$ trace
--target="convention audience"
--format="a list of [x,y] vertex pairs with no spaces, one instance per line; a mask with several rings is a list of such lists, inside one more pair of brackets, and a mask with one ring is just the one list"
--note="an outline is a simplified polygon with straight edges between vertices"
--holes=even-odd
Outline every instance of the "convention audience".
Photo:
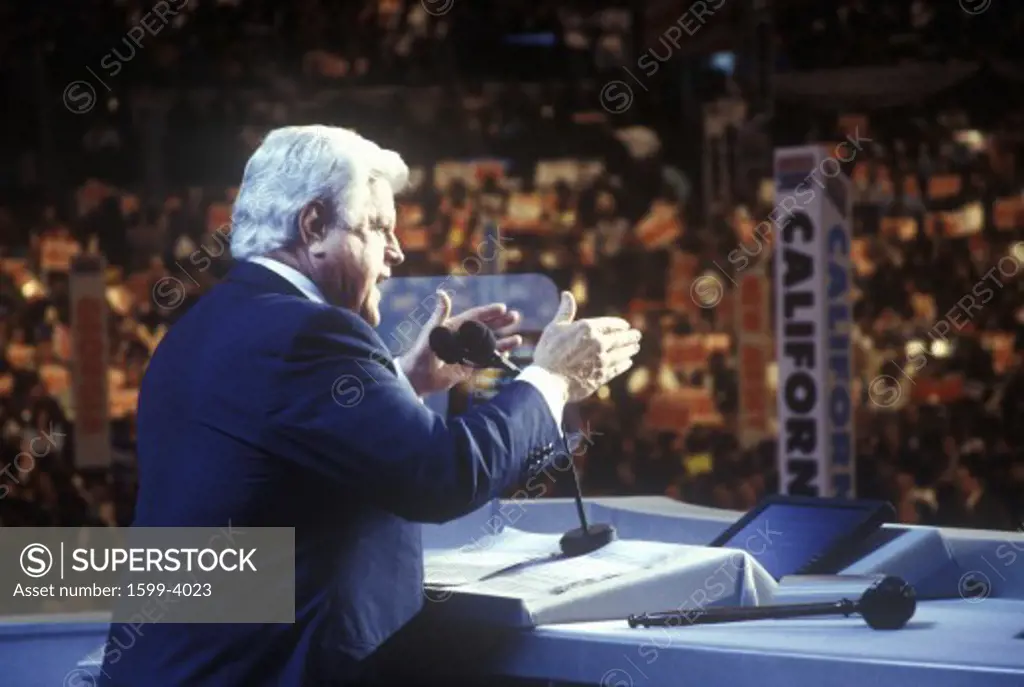
[[[111,36],[95,65],[116,45],[123,65],[113,96],[101,97],[94,111],[54,128],[50,144],[68,163],[47,176],[43,151],[7,135],[18,166],[0,186],[0,525],[127,524],[133,496],[134,396],[150,355],[173,322],[231,267],[225,240],[233,195],[243,161],[269,128],[310,121],[349,126],[408,154],[415,186],[401,201],[399,229],[408,256],[403,275],[448,273],[466,260],[495,222],[513,240],[504,265],[509,272],[539,272],[576,293],[584,315],[620,314],[645,329],[645,345],[635,367],[580,409],[594,434],[575,456],[588,494],[662,494],[694,503],[744,510],[778,488],[772,425],[747,437],[750,371],[738,364],[734,251],[762,245],[754,230],[776,205],[769,178],[757,179],[730,203],[702,207],[697,162],[687,159],[685,131],[640,103],[620,118],[600,108],[600,84],[584,80],[612,64],[629,26],[613,2],[600,12],[566,3],[461,3],[450,13],[434,17],[422,3],[379,0],[328,13],[318,2],[279,3],[246,1],[190,4],[130,60],[120,37],[147,9],[137,3],[90,3],[58,20],[43,57],[55,80],[81,78],[64,69],[87,34]],[[1014,530],[1024,521],[1024,374],[1020,368],[1024,334],[1024,224],[1019,102],[995,93],[990,101],[845,114],[782,108],[769,132],[777,145],[840,140],[853,130],[867,142],[845,166],[854,186],[856,494],[892,501],[902,522]],[[821,19],[777,23],[782,70],[895,62],[936,54],[939,33],[967,21],[941,3],[915,1],[905,9],[852,0],[835,7],[793,2]],[[74,347],[67,271],[75,255],[98,252],[106,257],[112,466],[98,471],[76,456],[70,374]],[[723,271],[721,303],[700,303],[691,288],[698,276]],[[539,83],[536,47],[565,51],[565,70]],[[894,403],[880,403],[871,383],[881,374],[902,382]],[[941,54],[978,59],[970,40],[955,43]],[[3,37],[1,54],[12,54],[32,33]],[[1019,19],[1018,13],[991,35],[994,49]],[[564,477],[546,486],[543,497],[568,494]],[[888,40],[903,26],[917,38],[905,43]],[[755,252],[771,278],[770,249]],[[763,399],[775,398],[770,364]],[[141,102],[161,112],[157,128]],[[472,34],[481,20],[492,29]]]

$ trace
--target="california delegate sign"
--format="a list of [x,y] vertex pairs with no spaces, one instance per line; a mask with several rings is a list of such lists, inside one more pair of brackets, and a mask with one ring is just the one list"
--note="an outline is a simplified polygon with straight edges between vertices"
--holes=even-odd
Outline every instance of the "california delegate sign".
[[778,463],[781,493],[793,495],[851,497],[855,494],[851,385],[851,305],[850,244],[851,207],[849,182],[840,170],[839,161],[846,161],[856,150],[843,144],[834,148],[815,146],[779,149],[775,153],[776,214],[775,292],[778,363]]

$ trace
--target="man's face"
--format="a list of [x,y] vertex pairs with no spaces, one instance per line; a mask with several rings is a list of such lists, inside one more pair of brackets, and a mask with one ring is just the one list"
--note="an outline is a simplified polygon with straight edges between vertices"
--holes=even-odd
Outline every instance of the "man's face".
[[341,227],[330,230],[325,239],[326,258],[322,262],[317,282],[329,303],[352,310],[375,328],[380,322],[380,297],[379,284],[391,276],[391,269],[403,262],[404,257],[395,234],[395,208],[393,194],[385,182],[376,182],[371,185],[369,210],[364,225],[347,229]]

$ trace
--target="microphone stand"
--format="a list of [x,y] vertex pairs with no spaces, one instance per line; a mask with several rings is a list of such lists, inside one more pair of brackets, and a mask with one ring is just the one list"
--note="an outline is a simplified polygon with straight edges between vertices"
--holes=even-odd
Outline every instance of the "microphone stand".
[[572,470],[574,498],[577,513],[580,523],[580,527],[566,532],[560,540],[560,547],[563,554],[568,557],[574,557],[588,554],[605,546],[617,538],[615,528],[605,523],[590,525],[586,516],[578,471],[575,464],[574,455],[569,445],[566,426],[563,430],[562,439],[564,448]]
[[[573,462],[574,495],[575,497],[575,505],[582,530],[586,531],[589,530],[589,526],[582,499],[582,492],[579,478],[579,474]],[[565,441],[567,453],[569,447]],[[572,457],[570,453],[570,458]]]

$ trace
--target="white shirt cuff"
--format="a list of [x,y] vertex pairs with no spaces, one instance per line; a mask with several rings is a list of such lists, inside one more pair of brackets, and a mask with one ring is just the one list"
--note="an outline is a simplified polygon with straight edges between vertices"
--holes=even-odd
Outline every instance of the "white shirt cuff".
[[568,382],[564,378],[536,365],[529,365],[516,377],[516,381],[523,381],[535,387],[541,394],[548,406],[556,423],[559,427],[560,433],[564,409],[568,398]]

